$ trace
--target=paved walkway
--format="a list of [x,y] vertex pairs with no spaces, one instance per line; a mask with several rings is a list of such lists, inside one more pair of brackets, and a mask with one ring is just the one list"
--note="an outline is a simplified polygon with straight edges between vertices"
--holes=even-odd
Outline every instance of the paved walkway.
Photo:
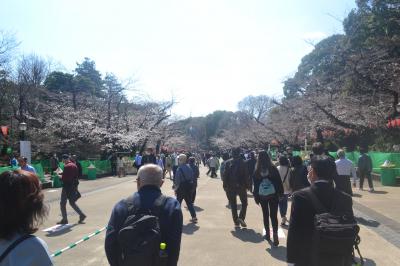
[[[281,246],[273,248],[262,238],[263,230],[261,208],[254,203],[253,199],[250,195],[247,219],[248,229],[235,229],[231,217],[230,210],[226,207],[227,203],[220,179],[212,179],[205,175],[202,168],[196,202],[199,221],[197,225],[189,223],[190,216],[185,206],[183,206],[184,220],[183,238],[179,265],[184,266],[188,265],[245,266],[285,265],[286,251],[286,230],[281,230]],[[54,252],[76,241],[102,227],[107,224],[113,205],[122,198],[129,196],[136,189],[135,176],[129,176],[121,179],[115,178],[105,178],[94,181],[82,182],[80,189],[83,195],[78,204],[88,215],[87,223],[82,225],[74,225],[68,230],[55,234],[48,234],[39,230],[38,235],[48,243],[50,251]],[[387,194],[379,193],[360,192],[361,197],[355,199],[356,214],[361,224],[361,250],[367,261],[366,266],[375,265],[386,266],[400,265],[400,250],[391,239],[382,233],[385,229],[391,230],[396,234],[389,225],[387,220],[375,220],[368,207],[376,207],[375,212],[396,222],[399,213],[390,209],[395,207],[397,203],[386,203],[394,201],[399,202],[400,193],[399,188],[377,188],[377,191],[387,191]],[[55,258],[56,265],[108,265],[104,252],[104,232]],[[60,191],[58,189],[44,191],[50,207],[50,215],[40,230],[53,226],[60,217],[58,198]],[[171,180],[166,180],[162,190],[168,195],[172,195]],[[75,222],[79,219],[68,206],[70,224]]]

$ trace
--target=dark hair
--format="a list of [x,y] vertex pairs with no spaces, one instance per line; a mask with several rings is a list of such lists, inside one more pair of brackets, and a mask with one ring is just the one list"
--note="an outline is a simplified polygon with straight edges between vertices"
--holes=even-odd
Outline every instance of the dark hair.
[[360,147],[360,149],[359,149],[361,154],[363,154],[368,152],[368,148],[366,147]]
[[263,151],[259,152],[258,158],[256,163],[255,172],[255,176],[258,178],[260,178],[260,174],[262,169],[264,170],[268,169],[269,170],[275,166],[273,165],[269,155],[268,154],[264,149]]
[[325,151],[323,144],[321,142],[317,142],[312,145],[312,151],[314,155],[323,155]]
[[44,196],[41,190],[38,177],[35,174],[22,170],[21,170],[3,172],[0,176],[0,239],[10,239],[15,233],[32,234],[38,230],[38,225],[40,225],[47,214],[47,208],[43,202]]
[[301,157],[299,156],[294,156],[292,159],[292,163],[293,167],[295,167],[303,165],[303,161]]
[[279,159],[279,165],[284,166],[289,166],[289,161],[287,157],[283,156],[282,155]]
[[236,159],[240,158],[241,149],[239,148],[234,148],[232,151],[232,157]]
[[189,157],[188,161],[190,161],[188,162],[194,164],[196,160],[195,157]]
[[315,172],[315,173],[319,179],[329,180],[333,180],[333,179],[337,172],[336,171],[336,165],[333,159],[325,155],[314,155],[311,161],[311,166]]
[[222,157],[223,161],[225,161],[229,159],[230,158],[229,153],[225,152],[226,153],[223,153]]

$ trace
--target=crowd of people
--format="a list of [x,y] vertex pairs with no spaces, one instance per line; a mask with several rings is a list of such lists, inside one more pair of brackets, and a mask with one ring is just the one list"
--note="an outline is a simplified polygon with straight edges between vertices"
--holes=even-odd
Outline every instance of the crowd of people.
[[[341,252],[325,250],[321,251],[315,245],[315,219],[324,214],[338,214],[353,217],[351,192],[359,177],[361,190],[366,177],[372,192],[373,188],[371,176],[372,163],[366,151],[362,149],[357,172],[351,161],[345,158],[345,153],[342,149],[337,152],[337,160],[326,154],[321,143],[315,143],[309,161],[304,163],[300,156],[293,156],[290,149],[280,154],[274,164],[269,152],[264,150],[245,151],[239,148],[233,148],[230,152],[194,154],[188,153],[154,154],[154,149],[148,148],[143,156],[137,153],[134,160],[137,171],[137,192],[117,203],[113,208],[107,229],[105,244],[105,250],[110,265],[130,265],[134,262],[142,262],[136,265],[177,265],[179,257],[183,224],[181,205],[184,200],[191,217],[190,223],[199,223],[194,205],[196,197],[197,181],[200,176],[199,165],[207,166],[211,178],[216,178],[219,172],[229,205],[234,226],[246,228],[246,215],[248,204],[248,193],[252,193],[256,205],[260,206],[265,232],[264,238],[273,246],[279,246],[278,228],[279,230],[278,211],[281,219],[280,225],[288,230],[287,247],[287,262],[302,266],[330,265],[347,266],[353,262],[353,244]],[[8,171],[0,175],[0,216],[7,219],[0,219],[0,265],[52,265],[46,244],[39,238],[32,236],[47,213],[39,183],[38,178],[23,158],[17,159],[22,170]],[[60,204],[62,219],[59,224],[68,224],[66,208],[67,200],[79,216],[78,223],[83,223],[87,217],[75,203],[81,197],[78,189],[79,179],[82,175],[82,169],[78,167],[79,162],[71,156],[63,155],[64,170],[61,177],[63,184]],[[168,197],[162,194],[161,189],[167,174],[172,181],[175,197]],[[37,250],[29,259],[37,264],[21,264],[20,255],[27,249]],[[238,214],[237,198],[240,197],[241,207]],[[288,218],[288,201],[292,202]],[[51,163],[53,172],[57,168],[55,163]],[[358,232],[353,232],[355,238]]]

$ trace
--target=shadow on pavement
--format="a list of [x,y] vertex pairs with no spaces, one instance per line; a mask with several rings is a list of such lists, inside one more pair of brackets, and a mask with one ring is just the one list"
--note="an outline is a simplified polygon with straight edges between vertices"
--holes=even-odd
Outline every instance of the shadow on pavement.
[[54,232],[47,232],[46,237],[54,237],[66,234],[72,231],[72,228],[78,225],[79,224],[72,224],[71,226],[61,230]]
[[[204,211],[204,209],[200,207],[196,206],[194,206],[194,208],[196,212],[200,212]],[[188,209],[188,207],[186,206],[183,208]]]
[[379,191],[375,190],[369,193],[376,194],[386,194],[389,192],[385,191]]
[[[242,207],[242,205],[241,204],[237,204],[237,210],[240,211]],[[225,207],[229,209],[231,209],[230,205],[228,203]]]
[[194,232],[198,231],[200,227],[196,224],[192,223],[188,223],[190,224],[183,225],[182,232],[185,234],[191,235],[195,233]]
[[380,223],[374,220],[367,220],[362,217],[356,217],[356,220],[359,224],[370,227],[377,227],[381,224]]
[[376,264],[373,260],[366,258],[364,258],[364,266],[376,266]]
[[354,197],[361,198],[362,196],[362,195],[355,193],[354,192],[352,196]]
[[253,229],[239,228],[235,228],[235,231],[231,231],[231,234],[235,237],[245,242],[260,243],[265,240],[263,238],[263,237],[260,233],[256,233]]
[[282,246],[277,246],[279,247],[270,247],[265,250],[274,258],[282,261],[286,261],[287,251],[286,252],[286,247]]

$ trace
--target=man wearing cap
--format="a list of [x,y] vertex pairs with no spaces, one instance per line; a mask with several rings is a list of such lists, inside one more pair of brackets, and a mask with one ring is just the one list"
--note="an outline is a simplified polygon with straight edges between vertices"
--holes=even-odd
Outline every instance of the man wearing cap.
[[[179,202],[175,199],[167,196],[165,202],[161,209],[159,220],[162,238],[165,239],[166,246],[166,250],[168,254],[168,266],[177,266],[180,250],[183,221],[181,208]],[[135,207],[144,210],[153,208],[156,200],[160,198],[162,194],[161,189],[163,182],[163,171],[158,165],[148,164],[141,167],[138,172],[137,179],[137,186],[138,192],[133,194],[133,200]],[[117,203],[114,207],[108,224],[105,242],[105,251],[110,265],[118,265],[118,260],[122,253],[118,240],[118,236],[119,232],[122,228],[125,221],[129,215],[128,208],[127,200],[123,199]]]
[[62,216],[62,220],[57,224],[67,224],[68,222],[66,208],[66,204],[68,199],[70,205],[79,215],[79,219],[78,223],[83,223],[86,217],[86,216],[75,203],[79,199],[80,195],[77,188],[79,183],[78,179],[79,173],[77,166],[73,163],[68,155],[64,154],[62,157],[64,165],[64,169],[62,175],[63,186],[61,195],[60,206]]

